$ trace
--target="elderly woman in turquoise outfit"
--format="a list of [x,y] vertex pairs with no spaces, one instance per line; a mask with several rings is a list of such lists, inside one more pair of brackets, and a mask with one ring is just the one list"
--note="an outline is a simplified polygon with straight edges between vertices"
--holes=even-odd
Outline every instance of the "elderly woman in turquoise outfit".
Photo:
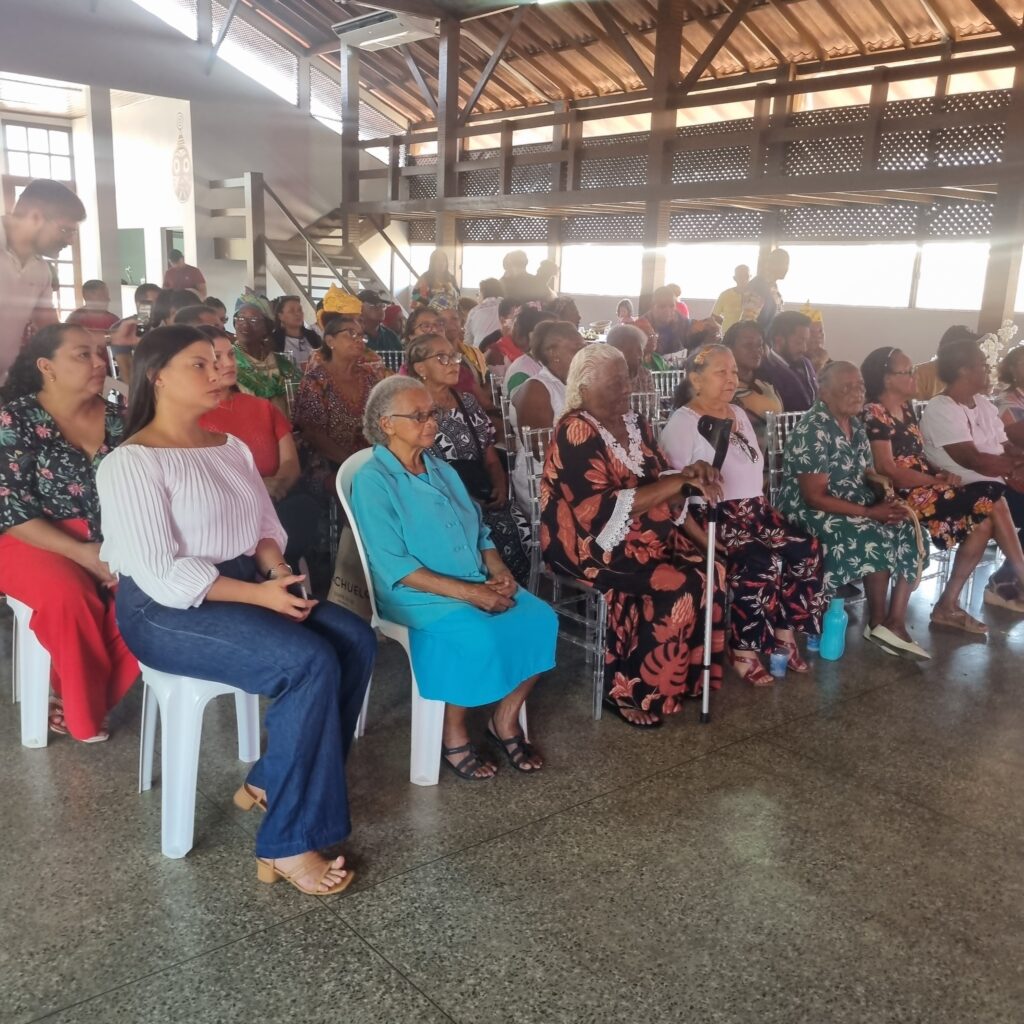
[[[873,455],[860,416],[865,400],[864,382],[859,369],[848,362],[832,362],[819,379],[820,398],[801,418],[787,438],[784,456],[784,480],[777,505],[780,512],[822,542],[825,558],[825,590],[831,592],[854,580],[863,579],[868,608],[864,637],[891,654],[925,661],[931,656],[913,640],[906,627],[907,606],[927,558],[927,549],[906,505],[889,497],[879,500],[865,476],[873,467]],[[890,578],[895,577],[889,597]]]
[[497,767],[469,738],[465,709],[497,702],[487,726],[488,735],[500,745],[512,766],[522,772],[537,772],[544,762],[518,728],[519,712],[540,673],[554,667],[558,619],[547,605],[519,587],[498,554],[480,512],[453,468],[427,451],[435,441],[437,411],[426,387],[409,377],[395,376],[378,383],[368,397],[364,421],[364,435],[374,445],[373,456],[353,479],[352,502],[367,553],[379,610],[384,617],[409,627],[412,661],[422,697],[446,702],[442,760],[463,779],[480,780],[492,777]]

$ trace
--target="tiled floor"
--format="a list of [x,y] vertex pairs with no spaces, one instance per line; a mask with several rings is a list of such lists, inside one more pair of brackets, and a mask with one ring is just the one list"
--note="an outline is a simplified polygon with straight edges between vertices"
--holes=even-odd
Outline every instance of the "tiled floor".
[[571,649],[531,704],[531,723],[550,761],[542,776],[524,779],[505,769],[493,783],[467,785],[446,772],[433,790],[408,785],[408,671],[392,643],[381,650],[366,738],[358,743],[349,770],[356,828],[350,849],[360,877],[348,894],[321,902],[256,881],[250,843],[258,818],[235,811],[229,798],[245,772],[235,759],[232,702],[216,701],[206,713],[194,851],[182,861],[165,860],[159,852],[160,790],[136,794],[138,694],[117,711],[111,743],[88,747],[55,737],[44,751],[19,746],[17,710],[9,704],[7,617],[0,659],[0,839],[4,853],[0,898],[0,1022],[258,1022],[526,1024],[613,1022],[1021,1024],[1024,1014],[1024,622],[998,611],[985,615],[995,630],[986,646],[926,630],[927,595],[915,600],[915,628],[936,655],[926,668],[888,657],[850,635],[847,657],[763,691],[728,678],[708,727],[696,724],[696,708],[651,735],[589,718],[587,684]]

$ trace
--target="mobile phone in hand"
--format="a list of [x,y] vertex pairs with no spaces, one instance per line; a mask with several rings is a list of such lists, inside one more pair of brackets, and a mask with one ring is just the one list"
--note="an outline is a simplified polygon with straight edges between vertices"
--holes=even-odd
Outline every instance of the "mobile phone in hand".
[[309,600],[309,594],[305,580],[300,580],[300,581],[289,586],[287,589],[292,595],[300,598],[303,600]]

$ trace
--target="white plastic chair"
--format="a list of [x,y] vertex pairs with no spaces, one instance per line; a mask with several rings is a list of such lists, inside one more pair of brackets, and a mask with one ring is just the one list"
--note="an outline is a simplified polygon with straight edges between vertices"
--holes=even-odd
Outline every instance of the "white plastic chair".
[[[371,611],[371,626],[401,645],[409,660],[411,679],[411,729],[410,782],[416,785],[431,786],[438,784],[444,721],[445,702],[421,697],[411,657],[409,631],[407,627],[383,618],[378,613],[370,568],[362,538],[350,499],[353,477],[373,456],[372,449],[365,449],[350,456],[342,465],[337,475],[338,496],[353,535],[365,576]],[[370,689],[369,685],[356,728],[357,738],[362,736],[365,730]],[[528,738],[525,703],[520,712],[519,722],[524,735]]]
[[46,748],[48,741],[48,723],[51,658],[29,626],[34,611],[26,605],[8,596],[6,601],[13,614],[12,661],[12,674],[13,702],[21,702],[21,741],[23,746],[33,748]]
[[224,694],[234,694],[238,727],[238,751],[240,761],[253,763],[260,757],[259,698],[227,684],[165,673],[140,664],[145,686],[144,690],[139,765],[139,792],[151,789],[157,713],[158,709],[161,723],[161,850],[167,858],[183,858],[193,846],[194,822],[199,754],[204,711],[210,700]]

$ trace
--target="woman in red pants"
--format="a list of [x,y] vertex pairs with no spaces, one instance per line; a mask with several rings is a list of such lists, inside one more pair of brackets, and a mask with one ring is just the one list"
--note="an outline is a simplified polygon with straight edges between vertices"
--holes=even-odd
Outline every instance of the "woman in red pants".
[[124,437],[121,413],[101,398],[107,364],[105,345],[73,325],[52,325],[36,333],[14,362],[0,398],[0,590],[34,610],[30,626],[52,659],[51,683],[55,696],[51,702],[50,729],[88,743],[107,740],[106,717],[139,676],[139,665],[124,643],[116,627],[112,589],[116,581],[100,558],[100,515],[94,475],[100,462]]

